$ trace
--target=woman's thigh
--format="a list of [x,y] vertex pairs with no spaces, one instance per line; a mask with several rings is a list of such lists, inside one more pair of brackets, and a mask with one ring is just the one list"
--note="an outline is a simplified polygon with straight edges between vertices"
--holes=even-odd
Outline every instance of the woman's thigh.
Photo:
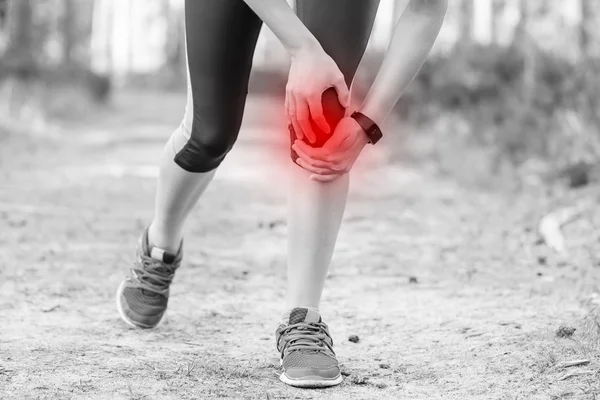
[[380,0],[296,0],[296,11],[299,18],[318,40],[325,51],[337,64],[346,79],[346,83],[350,85],[365,51],[372,29]]
[[255,49],[262,22],[254,12],[241,0],[185,0],[186,47],[188,74],[188,102],[184,119],[182,137],[175,141],[177,154],[174,160],[184,169],[191,172],[207,172],[217,167],[234,144],[240,128],[248,89],[248,83]]

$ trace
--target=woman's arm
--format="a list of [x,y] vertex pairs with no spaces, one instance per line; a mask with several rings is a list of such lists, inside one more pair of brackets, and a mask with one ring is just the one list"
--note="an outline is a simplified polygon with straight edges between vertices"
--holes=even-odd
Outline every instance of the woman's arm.
[[[358,110],[381,126],[389,113],[420,69],[425,61],[439,33],[447,8],[448,0],[411,0],[399,19],[382,65],[362,105]],[[313,148],[298,140],[291,146],[300,156],[299,165],[313,173],[311,179],[325,182],[335,180],[340,174],[348,173],[368,140],[362,128],[353,118],[347,117],[338,124],[332,136],[322,148]]]
[[305,134],[310,142],[316,141],[316,136],[312,129],[310,122],[311,118],[324,132],[329,132],[330,128],[323,114],[322,105],[322,93],[330,87],[335,87],[340,103],[347,107],[349,103],[349,91],[345,83],[344,77],[334,61],[326,54],[317,40],[296,15],[285,0],[243,0],[273,32],[291,56],[291,66],[286,91],[285,107],[289,122],[293,127],[298,139],[302,139]]
[[381,126],[387,116],[423,65],[437,37],[444,19],[448,4],[448,0],[411,0],[399,19],[390,44],[381,67],[359,111],[367,116]]
[[300,20],[285,0],[243,0],[273,32],[291,56],[301,51],[309,49],[320,49],[320,45],[316,39]]

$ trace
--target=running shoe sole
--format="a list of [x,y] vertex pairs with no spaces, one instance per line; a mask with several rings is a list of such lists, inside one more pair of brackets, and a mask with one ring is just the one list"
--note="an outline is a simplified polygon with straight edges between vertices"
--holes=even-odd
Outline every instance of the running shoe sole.
[[[282,372],[279,378],[282,382],[286,384],[294,387],[303,388],[322,388],[335,386],[340,384],[344,380],[341,374],[336,377],[332,379],[329,379],[317,376],[310,376],[306,378],[298,379],[291,378],[286,375],[285,372]],[[284,361],[280,360],[280,364],[282,365]]]
[[321,377],[308,377],[308,379],[304,378],[300,380],[292,379],[286,376],[285,373],[282,373],[279,379],[284,383],[291,386],[301,388],[322,388],[335,386],[340,384],[343,380],[342,376],[330,380],[326,380]]

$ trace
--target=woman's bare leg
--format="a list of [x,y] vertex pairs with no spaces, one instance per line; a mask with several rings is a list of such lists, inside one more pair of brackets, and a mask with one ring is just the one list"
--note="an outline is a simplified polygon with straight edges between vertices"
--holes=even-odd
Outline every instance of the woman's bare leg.
[[[287,304],[283,319],[294,307],[307,307],[318,311],[321,296],[346,204],[350,177],[346,174],[331,182],[323,183],[309,180],[310,174],[294,164],[289,181],[288,218]],[[378,0],[297,0],[297,11],[300,18],[319,41],[324,49],[336,62],[344,75],[349,87],[367,44],[379,2]],[[334,127],[342,116],[330,122],[330,126]]]

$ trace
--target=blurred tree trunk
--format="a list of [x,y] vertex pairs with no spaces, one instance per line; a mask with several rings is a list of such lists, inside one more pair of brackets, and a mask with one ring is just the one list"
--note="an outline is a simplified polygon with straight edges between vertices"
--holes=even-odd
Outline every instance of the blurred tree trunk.
[[515,34],[513,40],[513,47],[524,56],[522,95],[525,102],[528,106],[532,105],[536,84],[536,79],[535,75],[537,59],[537,53],[535,45],[529,32],[530,4],[527,0],[519,0],[520,19],[515,30]]
[[505,6],[505,0],[492,0],[492,5],[491,28],[491,41],[494,45],[499,43],[499,36],[501,23],[501,19]]
[[106,21],[105,29],[102,33],[105,38],[105,51],[107,67],[106,71],[107,75],[112,76],[114,67],[113,52],[113,40],[114,18],[114,9],[111,3],[106,3],[106,16],[105,14]]
[[593,19],[593,9],[592,4],[590,0],[580,0],[581,14],[582,17],[580,22],[579,31],[579,46],[581,58],[584,60],[588,59],[590,50],[590,45],[591,41],[590,34],[590,23]]
[[8,0],[0,0],[0,30],[4,30],[6,26],[7,21],[8,9]]
[[184,23],[184,17],[182,8],[172,6],[170,0],[163,0],[164,14],[166,16],[167,32],[167,37],[165,41],[165,61],[166,67],[173,76],[177,79],[185,80],[185,69],[184,65],[185,59],[185,46]]
[[19,77],[25,79],[31,78],[36,73],[36,67],[34,53],[34,37],[33,4],[32,0],[19,0],[10,2],[8,22],[9,22],[9,41],[4,58],[8,68],[8,72],[14,74]]
[[473,32],[474,10],[473,0],[461,0],[460,7],[460,33],[459,46],[465,46],[471,44],[473,39]]
[[519,12],[520,16],[519,21],[516,27],[513,40],[513,44],[515,44],[519,47],[523,47],[525,37],[527,36],[527,28],[529,24],[529,11],[528,4],[527,0],[519,0]]
[[113,27],[113,11],[112,4],[105,0],[94,0],[93,9],[91,43],[92,52],[91,53],[92,68],[95,72],[111,76],[113,67],[112,49]]
[[[134,59],[135,37],[135,29],[131,29],[128,36],[127,53],[127,65],[125,73],[125,76],[130,77],[134,72]],[[133,0],[125,0],[128,1],[128,26],[131,27],[135,26],[134,21],[135,17],[134,2]]]
[[76,21],[76,9],[74,0],[63,0],[62,30],[63,48],[63,63],[68,66],[73,65],[73,52],[76,42],[76,31],[75,27]]

